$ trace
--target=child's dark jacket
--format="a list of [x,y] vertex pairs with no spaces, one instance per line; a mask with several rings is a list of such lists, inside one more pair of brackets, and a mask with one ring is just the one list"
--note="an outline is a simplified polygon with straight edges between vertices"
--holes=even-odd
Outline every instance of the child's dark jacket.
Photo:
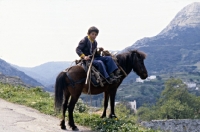
[[97,43],[95,40],[92,44],[90,41],[87,36],[83,38],[79,43],[78,47],[76,48],[76,52],[80,57],[85,56],[92,55],[93,51],[93,50],[97,48]]
[[[118,70],[118,68],[111,56],[106,56],[102,57],[98,52],[96,52],[93,62],[92,61],[93,66],[95,66],[105,78],[109,78],[109,74],[113,73],[117,68]],[[93,51],[97,48],[97,43],[95,40],[92,44],[92,41],[91,43],[87,36],[83,38],[79,43],[78,47],[76,48],[76,52],[82,59],[85,56],[92,55]]]

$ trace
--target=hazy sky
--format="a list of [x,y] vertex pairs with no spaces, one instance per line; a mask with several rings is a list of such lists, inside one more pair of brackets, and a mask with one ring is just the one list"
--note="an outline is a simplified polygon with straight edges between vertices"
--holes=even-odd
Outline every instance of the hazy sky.
[[38,65],[50,61],[70,61],[79,58],[75,52],[75,49],[79,42],[86,34],[89,27],[94,26],[98,27],[100,31],[97,41],[99,46],[103,47],[110,50],[121,50],[126,47],[132,45],[135,41],[144,37],[149,37],[157,35],[163,28],[165,28],[178,12],[185,6],[193,2],[200,2],[200,0],[0,0],[0,57],[8,62],[21,66],[27,66],[29,67]]

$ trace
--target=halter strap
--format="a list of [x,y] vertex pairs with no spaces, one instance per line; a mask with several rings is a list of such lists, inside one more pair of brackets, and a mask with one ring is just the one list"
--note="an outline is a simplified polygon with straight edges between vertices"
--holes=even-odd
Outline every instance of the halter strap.
[[70,84],[68,84],[74,88],[75,88],[75,85],[78,84],[85,82],[86,78],[83,78],[77,81],[74,81],[68,73],[69,72],[66,72],[66,76],[67,76],[70,82]]

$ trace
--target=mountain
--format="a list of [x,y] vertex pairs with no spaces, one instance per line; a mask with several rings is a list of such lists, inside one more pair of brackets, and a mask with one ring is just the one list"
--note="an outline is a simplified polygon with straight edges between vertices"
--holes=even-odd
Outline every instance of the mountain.
[[126,52],[129,50],[138,49],[143,51],[147,53],[147,58],[145,62],[146,65],[149,72],[154,72],[163,73],[172,72],[193,71],[198,70],[200,65],[200,9],[200,2],[196,2],[187,6],[180,11],[165,29],[164,29],[157,35],[153,37],[148,38],[144,38],[135,42],[132,46],[130,46],[119,52],[120,53]]
[[[53,86],[51,85],[54,85],[55,81],[56,78],[59,73],[63,70],[67,68],[71,65],[72,62],[62,61],[64,62],[48,62],[35,67],[30,67],[32,68],[26,67],[21,67],[14,65],[13,66],[19,70],[23,71],[24,72],[28,75],[35,79],[41,83],[45,86],[50,89],[52,89]],[[52,90],[47,90],[50,91]]]
[[3,77],[3,73],[5,77],[6,76],[10,76],[14,78],[18,78],[19,77],[23,82],[24,83],[27,85],[32,86],[43,86],[43,85],[34,79],[30,77],[23,72],[19,70],[18,70],[5,61],[1,59],[0,60],[0,71]]

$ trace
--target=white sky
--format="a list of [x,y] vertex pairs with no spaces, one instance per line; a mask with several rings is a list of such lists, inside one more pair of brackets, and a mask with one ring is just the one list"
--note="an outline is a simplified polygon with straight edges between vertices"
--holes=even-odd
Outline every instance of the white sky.
[[8,62],[21,66],[25,66],[29,67],[38,65],[50,61],[70,61],[79,58],[75,52],[75,49],[81,39],[86,35],[87,31],[90,26],[95,26],[99,28],[100,33],[97,39],[98,45],[110,50],[121,50],[126,47],[132,45],[135,41],[144,37],[149,37],[157,35],[163,28],[165,28],[178,12],[185,6],[193,2],[200,2],[200,0],[0,0],[0,57]]

